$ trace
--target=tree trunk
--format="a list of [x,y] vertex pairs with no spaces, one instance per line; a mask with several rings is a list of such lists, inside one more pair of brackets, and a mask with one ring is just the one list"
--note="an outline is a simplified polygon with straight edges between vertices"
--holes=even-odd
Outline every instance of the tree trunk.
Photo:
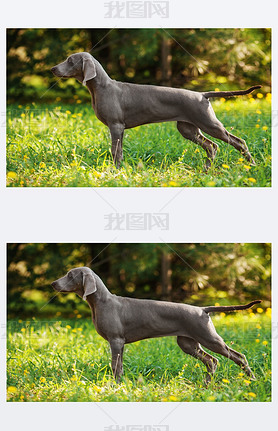
[[164,35],[162,39],[161,54],[161,67],[162,77],[161,75],[163,85],[170,85],[172,74],[171,64],[172,58],[170,51],[171,51],[171,39],[170,39],[165,36]]
[[161,263],[161,279],[162,293],[162,297],[166,299],[170,298],[172,290],[172,286],[171,277],[172,273],[171,266],[171,254],[168,253],[164,251],[162,252]]

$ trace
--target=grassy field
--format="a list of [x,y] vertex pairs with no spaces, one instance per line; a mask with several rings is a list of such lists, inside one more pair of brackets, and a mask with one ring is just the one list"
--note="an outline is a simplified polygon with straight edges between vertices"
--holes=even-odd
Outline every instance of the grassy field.
[[56,104],[40,105],[31,104],[28,106],[8,105],[7,132],[7,185],[19,187],[76,187],[129,186],[152,187],[156,186],[177,187],[234,187],[238,186],[251,187],[271,187],[271,98],[258,93],[255,97],[246,97],[226,101],[221,99],[213,102],[215,112],[226,128],[234,134],[245,139],[258,166],[253,167],[231,146],[219,141],[219,151],[212,167],[208,173],[203,171],[205,156],[204,151],[197,145],[183,138],[177,131],[175,123],[168,123],[145,125],[125,132],[123,149],[124,153],[124,163],[118,171],[114,166],[112,160],[109,130],[95,116],[89,102],[82,104],[80,99],[69,105]]
[[7,365],[7,401],[178,401],[235,401],[260,402],[271,401],[271,321],[269,309],[262,314],[263,309],[258,309],[261,313],[246,312],[228,315],[214,315],[213,320],[219,333],[230,346],[246,355],[250,365],[257,378],[256,382],[249,380],[233,362],[216,354],[220,362],[218,369],[210,386],[206,388],[203,381],[205,369],[202,363],[183,353],[178,347],[174,337],[145,340],[126,346],[124,358],[124,378],[120,384],[116,384],[112,377],[109,346],[95,331],[89,319],[83,320],[78,313],[75,319],[64,321],[12,321],[8,322]]

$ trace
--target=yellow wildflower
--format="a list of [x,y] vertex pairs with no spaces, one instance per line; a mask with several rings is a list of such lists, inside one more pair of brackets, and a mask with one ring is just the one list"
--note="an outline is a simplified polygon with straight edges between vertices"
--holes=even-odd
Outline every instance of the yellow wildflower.
[[245,165],[243,167],[248,170],[252,169],[251,168],[251,166]]
[[71,329],[71,326],[70,325],[66,325],[67,330],[68,329]]
[[261,111],[259,109],[255,112],[260,115],[261,113]]
[[261,314],[261,312],[262,314],[264,310],[262,308],[258,307],[256,310],[257,312]]
[[40,165],[39,165],[41,169],[45,169],[46,168],[46,164],[44,162],[40,162]]
[[261,341],[258,339],[255,340],[257,344],[258,343]]
[[7,177],[12,179],[17,178],[17,174],[14,172],[10,171],[9,173],[8,171]]
[[41,383],[45,383],[46,382],[46,378],[45,377],[41,377],[40,380]]
[[268,343],[269,342],[265,340],[261,343],[266,346]]
[[258,128],[261,126],[258,124],[257,123],[255,127]]
[[256,396],[256,394],[252,392],[250,392],[247,394],[251,397],[255,398]]
[[172,395],[170,395],[169,398],[170,401],[177,401],[177,397],[176,397]]
[[77,376],[73,375],[70,380],[73,381],[77,381],[78,380]]
[[93,390],[99,393],[100,391],[101,393],[101,388],[95,385],[93,386]]
[[263,126],[262,128],[265,132],[268,128],[267,126]]
[[272,97],[271,93],[267,93],[266,96],[266,100],[270,102],[271,102]]
[[244,383],[247,385],[250,385],[251,383],[251,381],[249,380],[244,379]]
[[224,164],[222,164],[222,167],[226,169],[229,169],[230,167],[228,165]]
[[207,184],[208,187],[213,187],[217,184],[213,181],[209,181]]
[[209,401],[215,401],[216,397],[214,396],[208,396],[207,399]]
[[66,109],[66,114],[69,114],[70,116],[71,112],[72,111],[67,110]]
[[257,98],[262,99],[263,98],[263,94],[261,93],[257,93]]
[[173,187],[177,185],[178,184],[174,181],[169,181],[169,186],[173,186]]
[[229,384],[230,382],[230,381],[226,379],[222,379],[222,382],[225,383]]
[[251,177],[247,179],[249,180],[249,181],[253,183],[256,183],[256,179],[255,179]]
[[7,390],[9,394],[10,393],[16,393],[17,392],[17,388],[14,386],[9,386]]

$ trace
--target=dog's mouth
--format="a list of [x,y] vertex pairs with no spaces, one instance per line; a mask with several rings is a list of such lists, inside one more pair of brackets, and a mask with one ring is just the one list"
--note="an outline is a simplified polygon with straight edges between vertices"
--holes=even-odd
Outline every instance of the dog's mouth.
[[60,290],[57,285],[57,282],[55,281],[51,283],[51,285],[53,288],[55,290],[59,292]]
[[59,77],[66,77],[64,78],[68,77],[66,76],[60,72],[59,71],[56,66],[55,66],[51,68],[51,72],[52,72],[54,76]]

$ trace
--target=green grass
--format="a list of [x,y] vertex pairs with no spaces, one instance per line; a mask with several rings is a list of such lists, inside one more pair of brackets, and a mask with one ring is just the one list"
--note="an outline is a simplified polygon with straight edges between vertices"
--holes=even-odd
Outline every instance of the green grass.
[[232,348],[245,354],[257,379],[251,382],[233,362],[221,356],[214,354],[220,361],[216,374],[210,386],[205,388],[204,381],[205,368],[201,362],[182,352],[178,347],[174,337],[168,337],[141,341],[126,346],[124,357],[124,376],[120,384],[115,383],[112,377],[109,346],[107,342],[98,335],[89,319],[83,320],[78,318],[65,321],[9,321],[8,326],[7,361],[7,401],[253,401],[271,401],[271,320],[268,313],[256,314],[246,312],[226,316],[216,315],[213,320],[218,332]]
[[258,99],[245,98],[226,101],[219,100],[212,102],[218,117],[230,132],[245,139],[258,166],[251,167],[233,147],[220,141],[218,154],[212,167],[208,173],[203,172],[205,153],[199,146],[183,138],[176,129],[175,123],[150,124],[125,131],[123,150],[124,154],[124,162],[119,171],[113,166],[109,130],[95,116],[89,103],[82,105],[78,103],[69,105],[38,105],[32,104],[28,106],[9,105],[7,124],[7,186],[72,187],[132,186],[149,187],[157,186],[204,187],[234,187],[239,186],[256,187],[271,187],[271,105],[269,97]]

